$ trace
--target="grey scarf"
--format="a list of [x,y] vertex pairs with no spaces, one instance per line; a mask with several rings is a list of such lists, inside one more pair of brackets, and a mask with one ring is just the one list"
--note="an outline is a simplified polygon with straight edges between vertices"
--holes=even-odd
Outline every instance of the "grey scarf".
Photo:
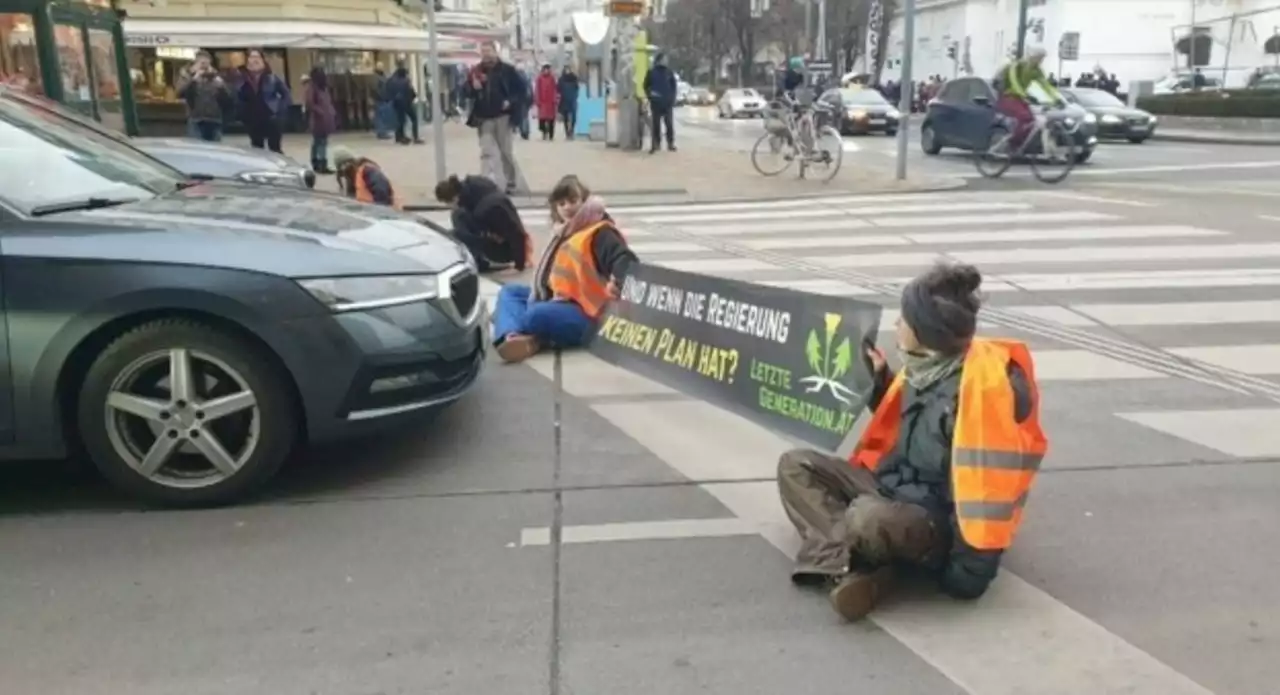
[[544,252],[535,271],[534,291],[529,301],[547,301],[553,299],[549,285],[550,275],[556,255],[561,245],[575,234],[603,220],[606,214],[604,200],[597,196],[590,196],[581,206],[572,219],[565,222],[559,233],[555,235]]
[[903,362],[903,373],[906,380],[915,390],[923,390],[956,372],[962,364],[963,354],[949,354],[933,351],[922,352],[918,353],[901,351],[900,355]]

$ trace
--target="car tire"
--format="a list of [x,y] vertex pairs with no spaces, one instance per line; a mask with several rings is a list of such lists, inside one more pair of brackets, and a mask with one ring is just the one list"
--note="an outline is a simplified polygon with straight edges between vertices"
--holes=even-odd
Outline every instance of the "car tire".
[[1079,151],[1076,156],[1076,164],[1082,164],[1088,162],[1094,150],[1090,149]]
[[1137,144],[1142,144],[1146,140],[1148,136],[1139,136],[1135,137],[1129,137],[1128,139],[1130,143]]
[[893,130],[887,130],[885,131],[885,135],[889,137],[894,137],[898,134],[896,129]]
[[[79,395],[76,414],[77,433],[89,457],[105,477],[118,488],[149,503],[170,507],[204,507],[231,503],[252,494],[276,473],[298,442],[299,416],[292,394],[292,385],[274,362],[251,342],[209,325],[183,319],[162,319],[139,326],[119,336],[98,355],[85,376]],[[165,419],[178,427],[165,424],[111,408],[108,404],[131,384],[121,384],[138,365],[161,354],[167,366],[178,349],[189,357],[188,366],[198,380],[194,388],[231,384],[237,394],[247,391],[254,397],[250,406],[226,416],[204,421],[205,413],[193,407],[202,401],[195,397],[185,410],[186,425],[174,414]],[[169,472],[162,481],[155,479],[169,469],[170,463],[161,464],[157,476],[148,476],[134,467],[146,444],[128,433],[151,435],[152,443],[189,425],[208,434],[223,451],[241,459],[231,473],[214,473],[212,480],[183,479],[185,473]],[[246,437],[246,445],[227,448],[228,438],[213,430],[223,422],[256,434],[256,439]],[[193,440],[185,438],[171,456],[184,456],[183,462],[202,457]],[[169,395],[152,395],[157,403],[167,402]],[[132,465],[125,455],[132,455],[136,461]],[[169,402],[171,410],[181,408]]]
[[936,155],[940,153],[943,148],[936,142],[936,132],[929,123],[922,124],[921,135],[921,147],[925,154],[930,155]]

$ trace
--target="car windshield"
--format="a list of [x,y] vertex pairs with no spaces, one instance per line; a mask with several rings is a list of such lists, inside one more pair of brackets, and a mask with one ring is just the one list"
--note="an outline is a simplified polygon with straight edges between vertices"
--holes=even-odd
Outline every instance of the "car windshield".
[[1074,89],[1068,93],[1076,103],[1086,107],[1125,107],[1124,103],[1120,101],[1117,97],[1107,92],[1101,90],[1087,89]]
[[841,100],[845,105],[868,106],[882,106],[889,104],[879,92],[871,89],[841,89],[839,92]]
[[65,205],[74,210],[76,201],[124,201],[146,199],[175,190],[185,179],[181,173],[144,154],[121,139],[112,138],[63,114],[61,106],[40,104],[0,89],[0,160],[5,164],[0,170],[0,197],[26,214]]
[[758,94],[754,90],[748,89],[741,89],[739,90],[731,90],[731,96],[737,98],[749,99],[758,97]]

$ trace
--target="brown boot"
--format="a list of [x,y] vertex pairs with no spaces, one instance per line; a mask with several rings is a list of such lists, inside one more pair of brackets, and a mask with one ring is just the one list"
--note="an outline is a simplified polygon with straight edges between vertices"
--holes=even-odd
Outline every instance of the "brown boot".
[[852,572],[845,576],[829,594],[833,609],[847,621],[857,621],[867,616],[890,589],[893,578],[893,571],[891,567],[885,566],[870,572]]
[[528,359],[538,352],[539,348],[538,341],[533,336],[517,334],[508,337],[497,346],[496,350],[499,356],[507,363],[518,363]]

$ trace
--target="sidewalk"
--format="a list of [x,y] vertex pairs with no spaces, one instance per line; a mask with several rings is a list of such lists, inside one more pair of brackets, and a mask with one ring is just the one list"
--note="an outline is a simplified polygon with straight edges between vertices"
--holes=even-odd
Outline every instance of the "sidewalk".
[[[630,204],[781,198],[828,195],[945,190],[963,187],[963,180],[937,176],[914,176],[899,182],[889,168],[866,169],[866,162],[847,155],[838,175],[830,182],[797,179],[795,170],[767,179],[754,170],[748,155],[690,144],[673,153],[664,151],[654,154],[620,151],[586,140],[542,142],[536,135],[530,141],[515,140],[515,157],[528,187],[516,202],[521,206],[544,204],[545,196],[562,176],[576,173],[595,193]],[[407,205],[433,205],[435,177],[430,127],[423,131],[426,144],[405,146],[375,139],[370,133],[340,134],[331,139],[330,148],[344,146],[379,163],[389,175]],[[445,125],[447,172],[460,175],[481,173],[475,132],[458,123]],[[293,134],[285,138],[284,151],[302,163],[309,159],[309,137]],[[335,184],[323,178],[317,187],[327,189]]]
[[1280,146],[1280,119],[1192,117],[1184,116],[1158,116],[1158,125],[1152,137],[1156,140],[1221,144],[1274,146]]

